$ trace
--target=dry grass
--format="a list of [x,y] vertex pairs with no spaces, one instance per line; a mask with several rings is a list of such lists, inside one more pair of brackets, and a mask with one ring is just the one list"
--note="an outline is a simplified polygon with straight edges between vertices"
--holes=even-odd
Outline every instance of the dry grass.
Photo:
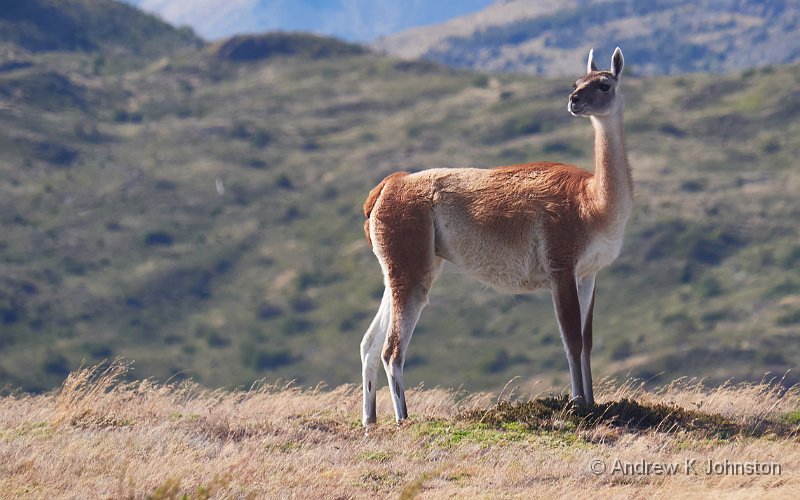
[[[570,408],[556,408],[541,426],[510,418],[481,423],[474,415],[486,415],[506,405],[520,408],[529,403],[496,402],[490,394],[466,396],[442,388],[408,391],[412,419],[398,428],[388,420],[391,410],[387,392],[379,393],[380,424],[366,436],[359,424],[360,393],[353,385],[327,390],[260,384],[247,391],[208,390],[192,383],[158,384],[149,381],[121,382],[128,365],[119,362],[72,372],[59,391],[43,395],[11,394],[0,399],[0,497],[159,497],[321,497],[340,498],[382,496],[562,497],[573,492],[591,493],[592,497],[628,496],[645,497],[769,496],[787,497],[800,489],[800,392],[772,383],[706,388],[696,380],[681,380],[653,392],[634,382],[619,385],[607,380],[598,387],[599,408],[614,402],[634,401],[641,412],[651,415],[661,406],[734,427],[722,437],[711,428],[656,425],[645,428],[614,420],[582,419],[575,426]],[[715,461],[779,463],[780,474],[704,474],[708,459]],[[612,473],[615,460],[631,463],[679,463],[678,475]],[[603,460],[607,470],[595,476],[590,468],[595,460]],[[686,474],[683,465],[694,458],[698,474]]]

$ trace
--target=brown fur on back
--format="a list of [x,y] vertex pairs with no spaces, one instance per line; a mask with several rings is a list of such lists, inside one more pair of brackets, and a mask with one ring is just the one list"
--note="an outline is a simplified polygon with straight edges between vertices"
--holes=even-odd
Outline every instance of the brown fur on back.
[[[485,174],[473,180],[458,169],[443,169],[444,174],[432,178],[425,175],[426,171],[414,174],[422,176],[412,184],[403,183],[403,190],[413,190],[416,194],[407,193],[403,198],[433,197],[427,201],[437,204],[447,198],[467,210],[475,223],[489,234],[493,233],[508,239],[512,242],[526,239],[531,229],[532,215],[537,213],[551,219],[578,217],[584,223],[590,223],[593,214],[587,213],[593,208],[585,190],[587,181],[593,177],[591,173],[574,166],[548,162],[537,162],[524,164],[496,167],[484,170]],[[364,227],[367,240],[372,245],[369,232],[370,220],[374,206],[387,185],[408,176],[409,172],[397,172],[386,177],[370,192],[363,206],[366,219]],[[461,177],[460,188],[451,192],[448,179],[451,176]],[[561,220],[562,224],[574,229],[577,220]],[[556,223],[556,227],[564,227]]]
[[363,205],[363,209],[366,220],[364,226],[365,236],[371,247],[372,244],[369,232],[369,219],[373,209],[385,185],[394,178],[400,177],[408,175],[408,172],[400,171],[402,172],[396,172],[386,177],[375,187],[370,191]]
[[475,186],[460,195],[466,198],[464,202],[478,222],[482,222],[491,225],[502,220],[536,212],[557,213],[563,211],[573,204],[583,205],[585,201],[585,191],[586,181],[592,177],[591,173],[573,166],[547,162],[533,163],[492,168],[487,171],[488,175],[479,185]]
[[[548,253],[541,256],[558,267],[571,267],[586,244],[587,233],[592,225],[596,227],[597,217],[588,190],[591,173],[574,166],[548,162],[537,162],[486,169],[440,169],[414,174],[413,180],[420,184],[430,185],[435,210],[452,221],[458,220],[473,228],[465,233],[477,236],[500,252],[504,248],[521,255],[529,250],[535,227],[539,227],[539,236],[546,239],[546,244],[540,247]],[[460,253],[452,244],[459,245],[451,240],[449,245],[437,239],[437,254],[449,259],[451,252]],[[445,225],[439,229],[447,240],[449,229]],[[418,191],[425,190],[420,185]]]

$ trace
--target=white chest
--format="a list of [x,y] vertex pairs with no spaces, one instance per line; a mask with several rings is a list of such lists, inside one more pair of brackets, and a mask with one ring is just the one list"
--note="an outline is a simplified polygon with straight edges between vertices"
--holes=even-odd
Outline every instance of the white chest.
[[615,260],[619,254],[622,246],[624,233],[622,230],[601,233],[594,236],[579,258],[576,267],[576,273],[579,278],[594,274],[611,264]]

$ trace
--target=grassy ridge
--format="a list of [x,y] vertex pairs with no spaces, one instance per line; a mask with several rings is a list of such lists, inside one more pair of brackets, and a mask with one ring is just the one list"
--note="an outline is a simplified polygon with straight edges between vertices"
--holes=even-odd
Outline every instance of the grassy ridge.
[[[598,392],[599,405],[593,410],[608,417],[600,420],[578,416],[555,397],[515,401],[486,394],[467,394],[435,389],[408,391],[411,419],[398,428],[388,419],[391,404],[387,390],[378,394],[379,425],[366,436],[358,421],[360,396],[351,385],[329,390],[301,390],[287,385],[256,385],[245,391],[210,390],[191,383],[121,382],[127,365],[118,363],[79,370],[69,375],[60,390],[40,395],[18,394],[0,396],[0,486],[5,495],[42,497],[92,495],[151,498],[268,496],[361,497],[392,494],[404,497],[470,495],[548,497],[585,491],[596,497],[643,495],[667,498],[690,490],[698,495],[763,495],[787,499],[800,485],[798,443],[800,400],[797,390],[767,383],[710,388],[686,379],[648,392],[635,380],[618,386],[606,380]],[[716,463],[760,463],[769,465],[769,474],[705,474],[708,459]],[[678,464],[678,474],[615,473],[615,462],[622,464]],[[601,408],[625,403],[637,406],[636,418],[613,418]],[[543,414],[518,409],[535,405],[551,408]],[[691,416],[687,426],[669,423],[676,416]],[[517,407],[517,412],[498,419],[504,408]],[[684,464],[695,459],[695,472],[687,474]]]
[[177,29],[155,17],[121,2],[110,0],[27,0],[23,2],[8,2],[0,8],[0,42],[10,42],[23,49],[35,52],[60,51],[75,51],[104,54],[112,58],[128,56],[158,57],[171,54],[180,49],[195,48],[204,43],[188,28]]
[[[440,166],[486,166],[544,159],[591,165],[592,137],[589,122],[568,116],[563,105],[572,81],[485,75],[358,53],[342,43],[325,52],[315,37],[282,35],[264,44],[282,51],[251,63],[226,60],[217,46],[186,52],[132,70],[109,66],[97,72],[93,56],[80,53],[19,53],[0,75],[1,223],[0,319],[2,323],[0,383],[36,391],[51,388],[80,363],[120,355],[137,360],[137,377],[187,377],[212,386],[242,385],[261,377],[295,379],[304,384],[356,382],[358,377],[358,344],[382,294],[379,269],[363,238],[360,206],[368,190],[388,172]],[[622,257],[598,280],[595,364],[597,374],[700,376],[717,383],[733,376],[758,381],[765,371],[784,372],[798,360],[800,346],[792,340],[800,321],[797,230],[798,101],[795,93],[800,67],[786,65],[725,77],[699,76],[624,80],[628,141],[638,194]],[[501,296],[460,275],[446,272],[435,288],[409,351],[409,386],[421,382],[479,389],[498,387],[515,375],[557,386],[566,383],[566,365],[548,295]]]

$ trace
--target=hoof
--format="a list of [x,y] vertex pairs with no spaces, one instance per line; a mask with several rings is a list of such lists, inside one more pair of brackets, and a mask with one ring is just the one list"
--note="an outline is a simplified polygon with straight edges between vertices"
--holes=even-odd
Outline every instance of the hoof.
[[587,402],[583,396],[573,397],[569,402],[569,406],[581,408],[584,408],[588,406]]
[[372,415],[368,416],[362,417],[362,424],[365,428],[376,425],[377,421],[377,419],[375,415]]

